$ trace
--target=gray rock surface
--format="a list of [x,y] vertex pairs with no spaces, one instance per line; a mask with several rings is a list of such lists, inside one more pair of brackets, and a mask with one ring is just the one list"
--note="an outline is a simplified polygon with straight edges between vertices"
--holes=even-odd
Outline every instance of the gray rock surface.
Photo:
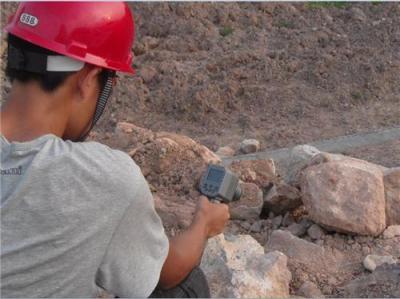
[[295,236],[300,237],[306,234],[307,230],[307,226],[303,223],[294,223],[290,225],[285,229],[291,233]]
[[296,185],[298,180],[298,177],[302,169],[307,166],[310,160],[316,155],[320,153],[318,149],[312,146],[308,145],[298,145],[293,148],[290,153],[288,164],[288,171],[285,177],[284,176],[285,181],[289,184]]
[[325,235],[325,231],[319,226],[317,224],[313,224],[308,228],[307,232],[311,239],[315,240],[319,240]]
[[301,264],[311,271],[322,272],[320,271],[335,272],[342,258],[341,256],[335,256],[330,252],[326,251],[323,247],[299,238],[286,231],[280,230],[276,230],[271,235],[265,247],[266,251],[279,251],[285,254],[289,259],[289,264]]

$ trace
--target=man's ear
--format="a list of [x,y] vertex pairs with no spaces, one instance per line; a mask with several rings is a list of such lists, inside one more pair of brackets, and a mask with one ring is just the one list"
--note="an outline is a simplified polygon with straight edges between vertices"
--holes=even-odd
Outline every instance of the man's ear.
[[98,75],[102,72],[102,68],[94,66],[88,65],[87,65],[81,70],[80,74],[81,73],[78,78],[78,91],[82,100],[86,99],[91,98],[94,93],[98,93],[99,84]]

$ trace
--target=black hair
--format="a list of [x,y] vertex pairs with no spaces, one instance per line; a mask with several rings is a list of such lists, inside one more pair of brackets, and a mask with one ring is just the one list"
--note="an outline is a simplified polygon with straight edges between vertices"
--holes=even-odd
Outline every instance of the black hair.
[[[32,81],[38,82],[43,90],[50,92],[54,91],[64,83],[69,76],[77,72],[47,72],[42,74],[13,68],[10,65],[7,60],[6,75],[12,83],[15,79],[20,82],[25,83]],[[8,39],[8,44],[18,49],[32,52],[45,55],[59,55],[61,54],[52,51],[33,44],[14,35],[8,34],[7,41]],[[103,70],[100,75],[99,78],[100,87],[103,88],[106,82],[107,78],[107,74],[105,70]]]

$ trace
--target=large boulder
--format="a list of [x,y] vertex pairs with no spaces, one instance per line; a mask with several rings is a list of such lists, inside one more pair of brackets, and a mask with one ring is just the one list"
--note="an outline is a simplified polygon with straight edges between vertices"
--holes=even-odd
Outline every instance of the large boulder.
[[354,159],[350,159],[333,160],[308,167],[302,172],[301,181],[302,199],[311,220],[328,228],[341,232],[356,233],[356,234],[377,236],[386,228],[385,211],[385,201],[383,181],[383,173],[380,167],[362,160]]
[[220,235],[209,240],[202,259],[201,266],[207,277],[209,282],[212,297],[217,298],[261,298],[270,297],[284,298],[289,296],[289,283],[291,279],[291,274],[287,267],[287,259],[285,255],[280,252],[276,251],[265,254],[262,246],[254,239],[248,235],[228,236]]
[[400,224],[400,167],[389,169],[384,172],[384,183],[386,202],[386,221],[388,226],[391,225]]

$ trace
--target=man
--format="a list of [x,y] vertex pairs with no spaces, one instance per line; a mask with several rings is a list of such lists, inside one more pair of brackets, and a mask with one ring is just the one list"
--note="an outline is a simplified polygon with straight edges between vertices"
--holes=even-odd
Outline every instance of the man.
[[227,205],[210,203],[206,198],[201,197],[191,226],[184,232],[168,241],[159,218],[155,211],[151,193],[141,171],[127,154],[94,142],[82,142],[100,117],[113,88],[116,70],[133,74],[131,66],[134,29],[131,13],[126,4],[117,2],[58,2],[29,2],[21,4],[8,26],[8,49],[7,74],[13,83],[10,97],[1,109],[1,296],[6,297],[94,297],[100,287],[119,297],[172,297],[209,296],[203,273],[197,268],[207,239],[222,232],[229,217]]

